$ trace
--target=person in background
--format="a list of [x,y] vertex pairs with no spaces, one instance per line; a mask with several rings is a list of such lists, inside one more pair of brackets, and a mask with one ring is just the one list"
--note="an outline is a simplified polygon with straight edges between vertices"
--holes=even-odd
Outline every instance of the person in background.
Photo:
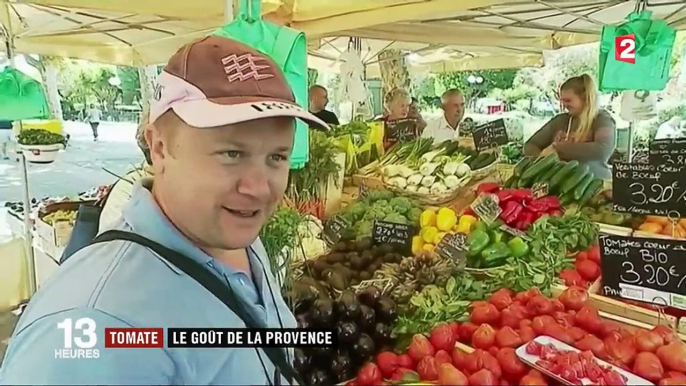
[[396,88],[389,91],[384,97],[385,114],[382,118],[383,121],[391,121],[408,118],[409,110],[412,100],[410,94],[405,90],[400,88]]
[[4,120],[0,120],[0,159],[5,160],[10,160],[9,153],[13,136],[13,128],[12,121]]
[[417,129],[420,133],[424,130],[427,125],[426,121],[423,118],[420,111],[417,98],[412,97],[408,113],[408,117],[417,120]]
[[671,139],[682,138],[683,134],[681,127],[682,117],[678,116],[675,116],[670,119],[659,126],[657,130],[655,138],[656,140],[667,139]]
[[326,109],[329,101],[328,98],[328,92],[323,86],[317,85],[312,85],[309,90],[309,111],[317,117],[329,125],[333,126],[337,126],[340,124],[337,116],[332,112]]
[[459,127],[465,112],[465,102],[464,97],[461,91],[457,89],[451,89],[444,92],[441,97],[441,107],[444,113],[440,117],[429,121],[426,128],[422,133],[422,137],[427,138],[434,138],[434,143],[440,143],[446,140],[451,140],[459,138]]
[[589,74],[570,78],[560,86],[560,99],[567,112],[557,115],[549,121],[527,141],[524,147],[524,155],[536,156],[548,151],[556,151],[560,159],[567,161],[575,160],[583,164],[587,164],[596,177],[606,179],[611,178],[611,170],[608,162],[615,148],[616,125],[614,120],[608,112],[598,108],[598,103],[595,83]]
[[87,120],[91,127],[93,135],[94,141],[98,141],[98,129],[101,119],[101,111],[93,104],[91,104],[87,112]]

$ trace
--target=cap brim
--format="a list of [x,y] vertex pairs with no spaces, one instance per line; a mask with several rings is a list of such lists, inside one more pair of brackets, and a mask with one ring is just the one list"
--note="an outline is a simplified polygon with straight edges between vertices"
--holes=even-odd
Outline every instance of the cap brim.
[[186,101],[175,103],[171,105],[172,110],[187,124],[194,127],[203,128],[217,127],[273,117],[291,117],[299,119],[311,126],[319,126],[327,130],[331,127],[308,111],[297,105],[287,101],[275,101],[271,100],[259,102],[251,102],[227,104],[215,103],[208,99],[200,100]]

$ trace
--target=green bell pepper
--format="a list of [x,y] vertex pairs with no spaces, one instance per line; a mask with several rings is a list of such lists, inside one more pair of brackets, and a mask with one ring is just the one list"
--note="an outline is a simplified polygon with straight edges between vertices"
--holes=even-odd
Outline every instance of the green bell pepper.
[[528,254],[529,250],[529,245],[520,237],[515,237],[508,242],[508,247],[511,255],[517,258],[522,257]]
[[496,230],[500,230],[500,227],[504,225],[506,224],[502,221],[503,220],[498,219],[489,225],[488,226],[488,230],[492,231]]
[[507,242],[507,235],[502,231],[498,229],[497,229],[489,231],[489,236],[492,243],[501,242]]
[[484,230],[476,229],[469,235],[467,239],[468,253],[471,256],[477,256],[489,245],[490,241],[488,233]]
[[488,231],[488,227],[486,223],[480,220],[478,220],[472,224],[471,231],[472,233],[478,230],[487,231]]
[[488,268],[500,266],[504,264],[510,255],[510,251],[507,244],[503,242],[496,242],[484,249],[481,253],[482,260],[482,264],[484,268]]

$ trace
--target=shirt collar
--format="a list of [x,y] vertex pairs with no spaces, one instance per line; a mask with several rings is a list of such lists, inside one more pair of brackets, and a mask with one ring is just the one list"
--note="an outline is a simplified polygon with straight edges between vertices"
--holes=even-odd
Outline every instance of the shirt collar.
[[444,114],[441,114],[441,118],[440,123],[442,128],[446,128],[448,129],[457,131],[459,128],[461,122],[458,122],[457,126],[454,128],[451,126],[446,117],[444,112]]

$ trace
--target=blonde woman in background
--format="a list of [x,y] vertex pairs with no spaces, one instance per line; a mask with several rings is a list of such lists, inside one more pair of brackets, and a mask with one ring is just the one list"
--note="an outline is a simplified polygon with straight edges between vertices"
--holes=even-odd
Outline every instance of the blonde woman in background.
[[[423,120],[419,120],[414,116],[409,116],[412,99],[410,95],[406,90],[399,88],[395,88],[387,93],[384,98],[385,115],[380,119],[386,123],[409,118],[415,120],[414,131],[414,137],[418,137],[421,133],[421,131],[426,125]],[[387,150],[393,144],[384,137],[384,146]]]
[[149,118],[149,113],[147,107],[141,116],[140,122],[136,134],[136,139],[139,147],[144,154],[145,160],[141,166],[132,171],[115,183],[111,190],[100,215],[99,232],[109,228],[114,222],[121,218],[123,206],[128,202],[131,197],[134,185],[138,180],[148,177],[152,177],[152,172],[150,154],[149,148],[143,134],[146,126],[148,126]]
[[596,177],[607,179],[611,178],[611,170],[608,162],[615,148],[615,121],[607,111],[598,108],[597,94],[594,80],[587,74],[566,80],[560,87],[560,99],[567,112],[557,115],[548,122],[525,143],[524,150],[525,155],[536,156],[547,150],[556,151],[560,159],[568,161],[575,160],[582,164],[587,164]]

